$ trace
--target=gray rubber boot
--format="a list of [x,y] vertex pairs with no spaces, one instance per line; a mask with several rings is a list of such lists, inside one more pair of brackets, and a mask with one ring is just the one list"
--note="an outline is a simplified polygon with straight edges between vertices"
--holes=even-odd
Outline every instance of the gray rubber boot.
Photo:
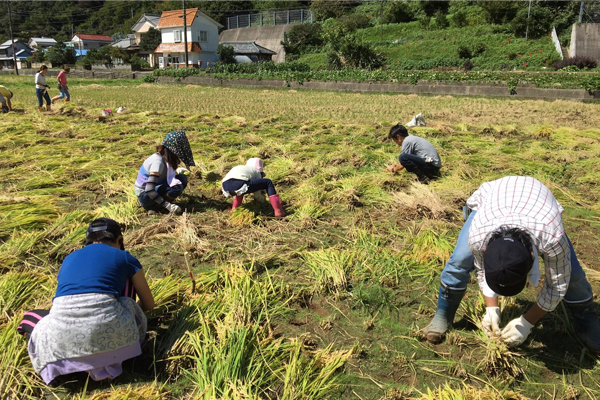
[[423,331],[427,340],[431,343],[436,344],[441,343],[449,327],[453,322],[457,310],[464,295],[467,290],[452,290],[441,285],[439,290],[438,303],[435,316],[427,327]]
[[600,322],[597,314],[594,309],[593,301],[591,300],[587,302],[579,304],[566,304],[571,316],[577,337],[586,345],[587,348],[597,356],[600,356]]

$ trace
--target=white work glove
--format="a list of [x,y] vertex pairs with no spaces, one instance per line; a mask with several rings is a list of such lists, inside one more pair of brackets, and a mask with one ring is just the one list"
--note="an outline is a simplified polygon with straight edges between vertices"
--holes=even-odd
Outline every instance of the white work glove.
[[166,201],[164,203],[164,207],[171,213],[178,215],[182,214],[182,210],[178,205],[170,203]]
[[515,347],[521,344],[526,340],[532,329],[534,325],[530,323],[522,316],[509,322],[506,326],[502,331],[501,339],[510,347]]
[[176,173],[177,175],[181,174],[188,175],[190,174],[190,171],[187,169],[183,167],[180,167],[176,169]]
[[493,336],[491,335],[499,336],[501,335],[501,331],[499,327],[500,315],[500,311],[499,307],[486,307],[486,313],[481,322],[484,333],[489,337]]

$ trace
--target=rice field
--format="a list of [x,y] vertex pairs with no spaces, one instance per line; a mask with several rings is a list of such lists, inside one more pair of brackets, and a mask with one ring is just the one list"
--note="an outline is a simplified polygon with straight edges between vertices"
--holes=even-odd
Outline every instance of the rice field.
[[[512,351],[486,337],[476,326],[486,310],[476,284],[472,283],[457,315],[455,327],[440,346],[424,342],[419,332],[434,316],[439,277],[462,225],[461,204],[483,182],[511,174],[532,175],[550,187],[565,209],[564,220],[571,239],[596,293],[600,291],[600,206],[600,116],[598,105],[572,102],[293,91],[156,85],[134,81],[70,80],[71,103],[57,103],[51,113],[38,113],[30,77],[1,77],[0,82],[15,92],[14,113],[0,115],[0,348],[0,399],[9,399],[435,399],[595,399],[600,397],[599,363],[578,342],[562,305],[543,319],[524,346]],[[158,307],[149,314],[149,333],[142,356],[124,363],[124,375],[111,382],[71,382],[55,388],[46,387],[33,373],[25,342],[15,331],[24,311],[50,307],[59,266],[66,255],[82,246],[87,223],[102,215],[123,223],[126,248],[140,260],[146,271]],[[197,161],[188,187],[177,203],[187,210],[182,216],[147,216],[138,206],[132,186],[139,167],[168,131],[185,128]],[[409,173],[389,174],[384,167],[397,161],[398,148],[385,138],[391,125],[408,120],[421,111],[429,125],[412,131],[434,143],[443,159],[442,179],[423,186]],[[222,177],[231,167],[259,155],[289,214],[284,220],[274,219],[271,207],[247,199],[232,215],[219,187]],[[503,301],[503,318],[520,315],[535,299],[535,289]],[[102,120],[98,118],[103,108],[128,107],[127,112]],[[188,274],[188,265],[195,275],[195,292]]]

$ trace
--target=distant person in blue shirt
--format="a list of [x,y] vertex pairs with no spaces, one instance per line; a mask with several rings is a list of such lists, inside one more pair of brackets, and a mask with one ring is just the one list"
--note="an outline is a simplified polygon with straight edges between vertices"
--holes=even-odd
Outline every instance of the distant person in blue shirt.
[[432,144],[427,140],[417,136],[409,135],[407,129],[403,126],[398,124],[391,127],[388,138],[393,140],[402,150],[400,155],[398,164],[387,167],[388,171],[395,173],[403,169],[415,174],[421,183],[429,183],[430,179],[438,177],[441,166],[441,160],[438,153]]
[[[138,260],[124,249],[123,237],[118,223],[108,218],[98,218],[91,223],[86,233],[86,246],[68,255],[65,259],[58,274],[58,284],[52,307],[49,312],[34,310],[26,314],[19,328],[30,333],[28,350],[34,369],[48,385],[60,376],[86,372],[93,380],[112,379],[122,373],[121,362],[141,354],[141,344],[145,338],[148,323],[143,311],[154,309],[154,299],[148,285],[141,265]],[[130,281],[140,303],[135,303],[135,297],[128,285]]]

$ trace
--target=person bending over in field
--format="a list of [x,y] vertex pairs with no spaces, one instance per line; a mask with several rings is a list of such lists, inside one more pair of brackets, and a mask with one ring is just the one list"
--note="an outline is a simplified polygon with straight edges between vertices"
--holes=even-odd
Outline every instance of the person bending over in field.
[[68,90],[67,80],[67,76],[70,72],[70,66],[64,65],[62,71],[58,74],[57,79],[58,83],[59,95],[55,96],[50,100],[53,105],[55,101],[65,98],[65,102],[70,102],[70,94]]
[[261,192],[266,190],[276,217],[281,218],[286,215],[282,205],[280,196],[277,194],[274,186],[271,180],[264,178],[263,161],[259,158],[250,158],[245,165],[234,166],[227,174],[222,181],[222,190],[225,197],[234,196],[233,205],[231,211],[241,205],[245,194],[254,193],[254,198],[259,201],[264,201],[264,197]]
[[[565,232],[561,216],[564,210],[547,187],[533,177],[510,176],[482,184],[467,201],[467,206],[473,210],[468,217],[459,235],[456,247],[442,273],[436,314],[431,322],[424,330],[427,340],[433,343],[441,342],[456,313],[469,281],[471,272],[475,270],[487,309],[481,324],[486,335],[500,337],[509,347],[518,346],[525,341],[536,323],[547,313],[553,311],[562,300],[571,314],[577,336],[594,354],[600,355],[600,322],[594,309],[592,289],[576,256],[572,245]],[[500,312],[498,305],[498,296],[514,296],[521,292],[528,282],[533,286],[538,286],[540,278],[538,260],[540,256],[544,260],[545,277],[536,302],[524,315],[509,322],[503,329],[499,326]]]
[[135,185],[136,194],[141,205],[151,214],[166,212],[181,214],[182,210],[178,205],[171,203],[180,195],[187,186],[188,180],[185,174],[189,172],[186,168],[178,168],[179,163],[183,162],[188,168],[195,165],[190,145],[184,131],[175,131],[167,134],[161,145],[157,146],[157,151],[145,160],[139,170]]
[[416,174],[419,180],[424,183],[428,183],[430,179],[434,178],[439,176],[439,172],[442,165],[439,155],[433,145],[425,139],[412,135],[409,136],[407,129],[403,126],[398,124],[391,127],[388,138],[393,140],[397,145],[401,147],[401,151],[398,164],[387,167],[388,171],[395,173],[403,169]]
[[[147,327],[147,319],[143,312],[154,309],[154,298],[149,288],[141,265],[138,260],[124,249],[123,237],[118,223],[108,218],[100,218],[93,221],[86,231],[86,246],[68,255],[60,268],[56,293],[49,313],[36,310],[27,313],[18,329],[22,334],[26,330],[30,335],[28,346],[29,355],[35,371],[39,374],[46,384],[56,384],[58,377],[75,373],[87,372],[94,381],[118,377],[122,372],[121,362],[141,354],[141,344],[145,338]],[[130,282],[139,297],[139,304],[134,301],[135,295],[131,296]]]
[[7,88],[4,86],[0,85],[0,101],[3,114],[4,113],[8,113],[6,112],[12,111],[12,105],[11,100],[14,96],[12,92]]

